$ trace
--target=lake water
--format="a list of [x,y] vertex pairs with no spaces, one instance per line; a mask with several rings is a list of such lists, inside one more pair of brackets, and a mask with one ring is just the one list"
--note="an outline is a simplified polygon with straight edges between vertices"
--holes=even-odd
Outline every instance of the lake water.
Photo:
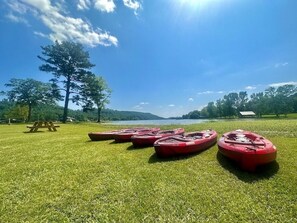
[[112,121],[104,123],[104,124],[109,125],[185,125],[201,123],[212,121],[218,121],[213,119],[212,120],[206,119],[163,119],[161,120],[138,120],[120,121]]

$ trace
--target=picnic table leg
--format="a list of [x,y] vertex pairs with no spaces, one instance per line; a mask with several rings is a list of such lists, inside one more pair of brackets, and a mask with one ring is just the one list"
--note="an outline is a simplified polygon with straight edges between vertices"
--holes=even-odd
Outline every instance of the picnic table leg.
[[35,122],[30,130],[30,132],[35,132],[39,129],[38,128],[39,123],[37,122]]
[[49,125],[49,130],[52,131],[57,131],[53,123],[54,122],[50,122],[48,123]]

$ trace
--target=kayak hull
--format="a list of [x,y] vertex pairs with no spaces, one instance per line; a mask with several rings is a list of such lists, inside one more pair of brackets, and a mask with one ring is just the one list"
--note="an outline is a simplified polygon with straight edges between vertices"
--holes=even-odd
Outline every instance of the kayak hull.
[[188,133],[183,136],[171,136],[167,137],[157,140],[154,144],[155,151],[158,157],[170,157],[174,156],[185,155],[199,152],[205,150],[209,148],[216,143],[217,139],[217,134],[215,131],[211,130],[204,130],[206,131]]
[[138,147],[153,146],[155,141],[162,138],[175,135],[181,135],[185,132],[183,128],[179,128],[177,129],[169,130],[165,130],[157,131],[145,134],[141,134],[132,136],[131,139],[132,142],[134,147]]
[[114,139],[116,143],[129,142],[131,142],[131,137],[136,135],[150,133],[155,131],[159,131],[161,129],[159,128],[138,128],[140,129],[135,129],[127,131],[120,132],[114,135]]
[[262,136],[252,132],[240,130],[235,130],[237,131],[227,132],[221,137],[218,142],[218,148],[220,153],[225,156],[237,162],[241,168],[243,170],[252,172],[256,171],[257,166],[266,164],[272,162],[276,159],[277,153],[277,149],[272,143],[272,142]]

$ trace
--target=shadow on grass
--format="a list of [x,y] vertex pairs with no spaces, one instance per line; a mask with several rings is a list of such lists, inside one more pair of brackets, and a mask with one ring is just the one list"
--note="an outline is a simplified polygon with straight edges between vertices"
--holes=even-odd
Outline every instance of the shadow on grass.
[[86,143],[95,143],[100,141],[94,141],[90,139],[86,140]]
[[204,152],[204,150],[198,152],[185,155],[180,155],[169,157],[161,157],[157,156],[157,154],[155,153],[149,158],[148,163],[166,162],[168,162],[180,160],[188,159],[194,156],[199,155],[199,154]]
[[28,134],[28,133],[32,134],[37,133],[42,133],[49,132],[51,131],[35,131],[33,132],[25,131],[22,133]]
[[111,144],[113,144],[115,142],[110,140],[112,140],[113,139],[108,139],[94,140],[89,139],[85,142],[91,142],[95,143],[98,142],[96,143],[103,142],[104,142],[111,141],[110,143]]
[[121,142],[117,142],[114,140],[113,140],[108,144],[121,144]]
[[134,146],[133,144],[131,145],[126,149],[129,150],[138,150],[150,148],[154,148],[153,147],[148,145],[146,146]]
[[220,165],[231,173],[237,176],[237,178],[245,182],[250,183],[264,179],[268,179],[275,175],[278,172],[279,168],[279,164],[275,161],[272,162],[264,165],[258,166],[255,172],[249,172],[241,170],[239,166],[235,161],[228,158],[223,155],[218,151],[217,154],[217,159]]

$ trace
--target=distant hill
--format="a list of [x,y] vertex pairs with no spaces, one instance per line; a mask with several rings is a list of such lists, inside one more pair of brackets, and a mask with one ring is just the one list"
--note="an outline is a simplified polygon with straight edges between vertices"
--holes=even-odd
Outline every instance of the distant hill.
[[[121,111],[110,109],[103,109],[101,113],[101,121],[108,121],[131,120],[152,120],[165,119],[159,116],[149,113],[140,112],[132,111]],[[63,112],[63,107],[58,105],[41,105],[35,106],[32,112],[32,120],[61,120]],[[69,119],[77,121],[97,121],[97,110],[87,111],[89,112],[84,112],[81,110],[75,110],[69,109],[68,112]],[[24,121],[24,117],[20,115],[9,112],[15,105],[14,103],[6,100],[0,100],[0,121],[6,122],[7,118],[7,114],[10,114],[10,118],[17,120]]]
[[[165,118],[149,113],[140,112],[132,111],[122,111],[110,109],[103,109],[101,112],[101,120],[104,121],[110,121],[131,120],[156,120],[163,119]],[[97,119],[97,110],[89,111],[86,113],[81,110],[73,110],[69,109],[68,117],[69,116],[75,119],[73,120],[81,121],[85,120],[96,121]],[[62,109],[62,107],[59,108]]]
[[101,113],[102,120],[111,120],[115,121],[120,120],[152,120],[165,119],[161,117],[150,113],[139,112],[133,111],[121,111],[110,109],[103,109]]

